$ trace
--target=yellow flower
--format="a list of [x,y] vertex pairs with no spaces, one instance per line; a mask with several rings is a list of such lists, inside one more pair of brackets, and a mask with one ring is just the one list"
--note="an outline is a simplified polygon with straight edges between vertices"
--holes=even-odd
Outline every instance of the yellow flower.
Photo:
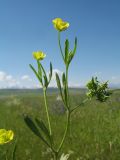
[[13,131],[12,130],[8,130],[8,131],[4,129],[0,129],[0,144],[4,144],[9,142],[13,139],[14,135]]
[[37,60],[42,60],[47,56],[41,51],[36,51],[38,52],[33,52],[33,57]]
[[59,31],[63,31],[67,29],[69,27],[69,23],[64,21],[60,18],[56,18],[52,21],[55,28],[56,29]]

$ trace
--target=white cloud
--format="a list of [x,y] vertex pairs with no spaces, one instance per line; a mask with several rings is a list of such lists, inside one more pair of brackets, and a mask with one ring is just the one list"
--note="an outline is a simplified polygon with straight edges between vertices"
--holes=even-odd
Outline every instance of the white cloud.
[[7,75],[5,72],[1,71],[0,72],[0,81],[4,81],[8,79],[9,79],[10,75]]
[[10,75],[7,75],[6,79],[8,80],[12,80],[14,78]]
[[[17,77],[7,73],[3,71],[0,71],[0,89],[3,88],[39,88],[41,87],[39,82],[35,76],[31,77],[30,76],[26,74],[21,76],[22,77]],[[58,73],[58,74],[61,80],[62,74],[63,72],[61,70],[57,69],[53,69],[53,74],[52,79],[50,83],[49,87],[57,87],[55,74]],[[112,76],[110,80],[109,78],[109,82],[111,85],[109,86],[116,86],[120,87],[120,76]],[[84,87],[86,83],[85,81],[80,81],[80,83],[74,82],[72,82],[69,78],[69,87],[76,87],[76,88],[80,87]]]
[[[31,78],[30,76],[26,74],[21,76],[22,77],[15,77],[14,75],[14,77],[11,75],[3,71],[0,71],[0,88],[39,88],[41,87],[39,82],[36,77]],[[61,79],[62,73],[63,72],[57,69],[53,69],[53,74],[51,82],[49,87],[56,87],[55,74],[58,73]]]
[[13,77],[12,75],[5,73],[7,72],[1,71],[0,72],[0,88],[38,88],[38,83],[31,79],[29,75],[24,75],[18,78],[19,77]]
[[[33,78],[26,74],[21,76],[20,78],[19,76],[19,78],[6,73],[7,72],[0,71],[0,88],[39,88],[41,87],[39,82],[35,76]],[[63,72],[61,70],[57,69],[53,69],[53,73],[51,81],[49,87],[57,87],[56,80],[56,72],[59,76],[61,80]],[[80,85],[76,83],[69,82],[69,86],[72,87],[80,87]],[[48,72],[47,75],[48,77]]]
[[9,81],[7,82],[11,81],[14,82],[16,80],[11,76],[13,75],[10,75],[2,71],[0,71],[0,81],[2,82]]
[[6,73],[2,71],[0,71],[0,88],[11,88],[15,87],[20,83],[15,79],[13,77],[13,76]]
[[23,75],[21,78],[21,80],[32,81],[32,80],[29,75]]

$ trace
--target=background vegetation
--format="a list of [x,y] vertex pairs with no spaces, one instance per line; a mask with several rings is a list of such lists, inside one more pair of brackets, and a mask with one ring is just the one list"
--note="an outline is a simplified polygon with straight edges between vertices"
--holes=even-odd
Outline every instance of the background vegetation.
[[[70,129],[69,135],[66,140],[62,152],[67,153],[71,153],[70,160],[120,160],[120,98],[120,90],[112,90],[113,93],[111,97],[107,102],[103,103],[97,102],[96,100],[88,101],[85,105],[80,107],[72,116],[72,126]],[[42,90],[0,90],[0,128],[12,129],[15,133],[15,139],[17,139],[17,146],[15,156],[16,154],[16,160],[39,160],[41,159],[50,160],[51,154],[50,150],[36,137],[26,125],[23,119],[23,115],[27,114],[34,118],[37,117],[46,121],[45,116],[44,103],[42,94]],[[63,133],[63,127],[65,127],[65,120],[66,122],[65,111],[62,101],[60,99],[57,89],[49,89],[48,97],[48,101],[54,132],[55,140],[59,143],[62,137]],[[85,90],[75,89],[71,89],[70,94],[71,98],[70,98],[72,106],[75,106],[81,102],[85,97]],[[10,155],[14,147],[15,140],[9,144],[0,146],[0,160],[5,159],[6,149],[8,149],[6,154]]]

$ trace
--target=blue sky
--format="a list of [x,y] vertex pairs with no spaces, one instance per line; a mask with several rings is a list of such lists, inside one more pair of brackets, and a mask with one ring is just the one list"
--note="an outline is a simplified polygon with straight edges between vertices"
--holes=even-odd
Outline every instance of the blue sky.
[[[52,21],[54,18],[59,17],[66,21],[70,23],[69,29],[61,33],[62,45],[67,37],[69,39],[72,49],[75,36],[77,36],[78,40],[78,45],[77,52],[73,61],[70,67],[69,78],[69,82],[71,86],[83,86],[91,77],[96,75],[102,80],[108,80],[114,85],[120,87],[120,0],[60,0],[62,1],[54,0],[0,0],[0,88],[15,87],[32,87],[38,84],[34,75],[29,67],[29,63],[35,65],[35,61],[32,56],[32,52],[37,50],[41,50],[45,52],[47,56],[43,63],[47,71],[49,66],[49,62],[52,61],[54,70],[60,73],[64,70],[64,66],[60,54],[57,41],[57,31],[53,28]],[[52,85],[54,86],[56,82],[52,82]]]

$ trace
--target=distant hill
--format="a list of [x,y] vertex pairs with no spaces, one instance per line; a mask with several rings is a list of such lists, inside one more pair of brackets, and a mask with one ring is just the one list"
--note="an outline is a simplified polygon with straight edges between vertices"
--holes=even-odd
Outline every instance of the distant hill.
[[[0,89],[0,96],[3,95],[1,96],[5,95],[3,96],[16,95],[20,95],[23,94],[21,95],[32,94],[36,94],[34,95],[38,94],[42,94],[43,93],[42,89]],[[87,92],[86,91],[86,89],[84,88],[70,88],[69,91],[70,89],[70,93],[79,93],[79,94]],[[48,91],[49,94],[56,94],[57,93],[58,95],[59,91],[57,88],[49,88]]]
[[[31,95],[42,95],[43,92],[41,88],[39,89],[0,89],[0,96],[7,96],[16,95],[14,96],[20,95],[24,96]],[[84,88],[69,88],[70,94],[82,94],[86,93],[87,90]],[[48,89],[47,93],[50,94],[59,94],[59,90],[56,88],[48,88]],[[120,89],[115,88],[112,88],[110,89],[118,92],[120,92]]]

